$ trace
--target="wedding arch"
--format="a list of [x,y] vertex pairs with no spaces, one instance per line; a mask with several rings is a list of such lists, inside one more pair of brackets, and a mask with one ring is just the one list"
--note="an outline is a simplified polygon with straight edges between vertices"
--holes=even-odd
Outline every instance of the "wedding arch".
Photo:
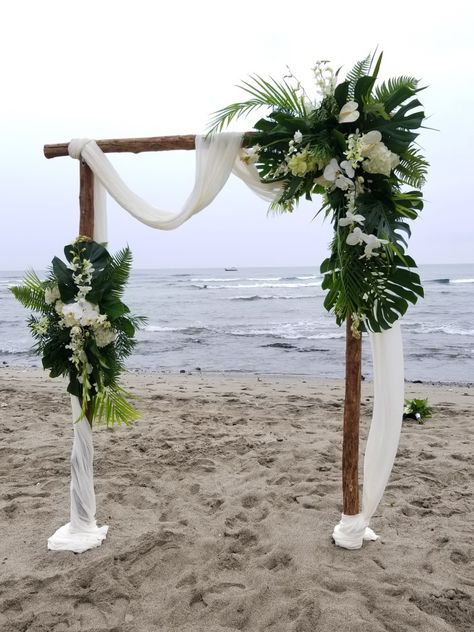
[[[79,233],[100,242],[107,242],[104,189],[123,207],[145,224],[165,230],[176,228],[211,202],[222,187],[232,171],[260,195],[268,200],[274,195],[275,187],[267,187],[259,181],[257,171],[239,161],[242,134],[223,134],[207,138],[191,135],[91,141],[79,138],[68,143],[44,146],[44,153],[47,158],[69,155],[80,160],[80,220]],[[380,501],[390,474],[398,445],[403,409],[403,361],[400,331],[397,324],[386,333],[370,334],[374,364],[374,404],[373,417],[365,453],[363,511],[360,512],[358,469],[361,373],[361,338],[354,337],[349,319],[346,334],[346,369],[342,461],[343,515],[333,534],[336,544],[345,548],[360,548],[363,539],[370,540],[377,537],[367,525]],[[106,157],[104,153],[185,150],[196,149],[196,182],[193,191],[181,211],[174,214],[155,209],[130,191]],[[96,527],[92,471],[93,448],[91,427],[86,419],[74,424],[71,491],[71,523],[74,534],[63,527],[48,541],[51,549],[78,547],[82,550],[98,544],[106,535],[107,527]],[[78,417],[78,407],[74,405],[74,418]]]
[[[95,330],[84,335],[101,338],[96,347],[111,345],[111,323],[99,309],[98,294],[91,285],[93,265],[80,253],[91,252],[101,263],[103,272],[111,256],[98,244],[107,242],[105,192],[140,222],[161,230],[174,230],[213,201],[232,172],[275,209],[291,213],[300,197],[322,194],[324,215],[330,216],[335,230],[330,255],[321,265],[322,286],[327,292],[324,305],[346,329],[346,364],[342,459],[343,513],[332,534],[336,545],[349,549],[361,548],[363,541],[379,537],[368,526],[384,493],[396,455],[403,417],[404,375],[400,319],[423,292],[414,260],[404,252],[411,229],[405,219],[415,219],[424,206],[420,190],[428,164],[413,143],[425,117],[415,96],[420,89],[415,78],[404,76],[375,86],[382,54],[371,71],[374,55],[356,64],[341,84],[326,62],[318,62],[313,69],[321,101],[313,101],[291,73],[296,84],[253,76],[241,86],[251,98],[216,111],[208,136],[195,135],[103,140],[75,139],[68,143],[44,146],[45,157],[69,156],[80,161],[80,239],[64,249],[70,268],[55,258],[53,265],[66,284],[60,291],[53,281],[32,288],[50,311],[52,320],[34,321],[33,334],[56,323],[63,336],[65,349],[74,349],[75,337],[84,336],[83,323],[73,319],[86,307],[85,326],[95,323]],[[88,372],[95,371],[81,345],[72,353],[74,386],[71,391],[74,426],[74,438],[71,462],[71,520],[48,539],[49,548],[80,552],[99,545],[106,536],[108,526],[98,527],[95,520],[92,423],[97,408],[88,409]],[[106,153],[196,150],[195,185],[180,211],[170,212],[155,208],[130,190],[106,157]],[[362,502],[359,498],[358,458],[361,384],[361,348],[363,331],[367,332],[372,348],[374,383],[373,415],[365,449]],[[253,131],[243,134],[222,132],[232,120],[264,105],[272,111],[254,124]],[[95,402],[104,396],[99,383]],[[121,325],[133,333],[133,321]],[[68,372],[56,367],[51,376]],[[129,310],[124,305],[118,306],[119,315]],[[53,303],[53,294],[63,299]],[[404,185],[416,188],[406,192]]]

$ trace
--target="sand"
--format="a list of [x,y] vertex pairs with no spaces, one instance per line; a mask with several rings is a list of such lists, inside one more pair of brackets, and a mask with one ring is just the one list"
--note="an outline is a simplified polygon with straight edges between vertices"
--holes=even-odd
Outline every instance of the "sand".
[[[298,632],[468,631],[474,619],[473,518],[473,468],[472,449],[474,393],[473,386],[407,384],[407,396],[428,397],[436,415],[423,425],[404,421],[400,446],[391,480],[371,526],[382,536],[355,552],[335,547],[330,536],[341,512],[340,470],[343,385],[337,381],[298,377],[128,374],[124,383],[140,397],[141,420],[132,428],[97,429],[95,436],[95,473],[98,524],[109,524],[109,534],[102,547],[80,554],[47,551],[46,539],[69,518],[69,463],[72,435],[68,398],[63,380],[51,380],[40,370],[0,369],[0,629],[4,632],[74,632],[82,630],[102,632],[229,632],[233,631]],[[371,384],[363,383],[362,433],[365,438],[371,409]]]

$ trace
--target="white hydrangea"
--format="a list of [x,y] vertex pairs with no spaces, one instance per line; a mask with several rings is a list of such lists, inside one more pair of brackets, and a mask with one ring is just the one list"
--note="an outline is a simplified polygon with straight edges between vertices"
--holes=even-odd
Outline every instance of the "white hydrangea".
[[398,165],[400,161],[399,156],[390,151],[385,145],[384,143],[380,142],[372,147],[366,159],[362,164],[363,169],[368,173],[390,176],[391,171]]
[[110,322],[109,327],[105,327],[101,326],[94,329],[95,340],[98,347],[100,348],[104,347],[113,342],[116,338],[116,334],[110,327]]

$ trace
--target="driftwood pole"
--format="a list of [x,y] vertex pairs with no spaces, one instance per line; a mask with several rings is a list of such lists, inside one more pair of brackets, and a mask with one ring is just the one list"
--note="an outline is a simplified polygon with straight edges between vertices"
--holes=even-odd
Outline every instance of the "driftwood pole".
[[359,513],[358,453],[359,449],[359,432],[361,389],[361,346],[362,338],[355,338],[351,331],[352,320],[350,316],[346,322],[346,357],[345,392],[343,434],[342,478],[343,490],[343,513],[347,515],[354,515]]
[[80,213],[80,217],[79,234],[93,239],[94,235],[94,178],[93,173],[89,166],[82,160],[80,160],[80,191],[79,195]]
[[[346,370],[343,439],[342,477],[343,485],[343,510],[345,515],[356,515],[359,511],[358,461],[361,382],[361,340],[353,337],[351,329],[351,321],[349,317],[346,328]],[[96,140],[98,145],[104,153],[130,152],[135,153],[154,151],[181,150],[195,150],[195,135],[180,135],[176,136]],[[80,167],[80,234],[93,238],[94,224],[94,207],[93,174],[87,164],[81,160]],[[44,145],[44,154],[46,158],[68,156],[68,143]]]

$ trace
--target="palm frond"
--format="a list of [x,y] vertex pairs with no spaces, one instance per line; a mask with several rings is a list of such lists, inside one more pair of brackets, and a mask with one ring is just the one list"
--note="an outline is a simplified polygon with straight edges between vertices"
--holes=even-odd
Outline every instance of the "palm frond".
[[291,112],[298,116],[305,117],[305,110],[302,99],[297,90],[284,80],[278,81],[272,78],[266,80],[258,75],[250,76],[249,81],[243,81],[239,87],[253,97],[249,100],[231,104],[213,113],[209,126],[208,133],[210,134],[221,131],[230,124],[233,120],[241,117],[258,108],[265,107],[275,108],[287,112]]
[[402,182],[416,188],[421,188],[425,183],[429,162],[424,158],[419,150],[413,148],[408,150],[401,157],[400,163],[395,170],[401,182]]
[[126,397],[130,398],[131,394],[126,391],[121,387],[117,385],[112,387],[104,387],[100,392],[95,395],[93,403],[92,419],[99,424],[105,422],[107,427],[112,426],[116,423],[119,425],[123,424],[128,425],[137,420],[140,416],[137,410],[127,401]]
[[110,262],[110,273],[115,292],[122,292],[126,284],[127,284],[132,267],[132,254],[128,246],[115,253]]
[[399,76],[401,77],[392,78],[385,82],[383,82],[374,89],[374,97],[375,101],[384,103],[390,99],[395,93],[401,89],[405,89],[414,93],[419,89],[417,87],[419,82],[416,78],[409,76]]
[[348,95],[349,99],[353,98],[355,86],[358,80],[363,77],[369,75],[372,62],[375,54],[368,53],[370,54],[363,60],[357,62],[349,72],[346,77],[346,79],[349,83],[348,91]]
[[17,300],[26,308],[39,312],[43,312],[48,310],[48,306],[45,301],[45,294],[43,282],[42,282],[34,271],[28,271],[25,275],[23,282],[23,285],[10,288],[11,291]]

